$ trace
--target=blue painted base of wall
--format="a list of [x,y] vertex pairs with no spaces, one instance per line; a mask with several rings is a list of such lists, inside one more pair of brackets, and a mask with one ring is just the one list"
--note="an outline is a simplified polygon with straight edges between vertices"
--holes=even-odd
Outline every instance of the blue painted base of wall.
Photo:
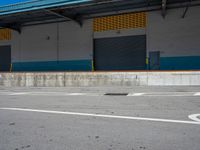
[[36,62],[16,62],[12,63],[12,71],[91,71],[92,69],[92,61],[90,60],[74,60],[70,61],[54,61]]
[[[35,62],[16,62],[12,63],[12,71],[92,71],[92,61],[90,60],[73,60],[71,61],[55,61]],[[160,60],[160,70],[200,70],[200,56],[187,56],[183,57],[161,57]],[[147,70],[149,69],[147,68],[146,68]]]
[[182,57],[161,57],[160,60],[160,70],[200,70],[200,56],[186,56]]

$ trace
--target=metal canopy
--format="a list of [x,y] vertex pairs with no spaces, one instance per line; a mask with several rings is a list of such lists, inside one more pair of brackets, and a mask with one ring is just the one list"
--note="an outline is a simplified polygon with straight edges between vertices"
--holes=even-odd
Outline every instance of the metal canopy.
[[[19,3],[16,7],[15,4],[12,9],[10,5],[6,7],[0,7],[0,27],[9,28],[21,32],[21,27],[25,26],[55,22],[60,22],[73,20],[76,24],[82,25],[83,20],[86,19],[100,16],[113,15],[117,13],[137,12],[142,11],[146,11],[161,10],[161,15],[166,16],[166,10],[172,8],[188,7],[188,1],[190,1],[190,7],[200,5],[200,0],[192,0],[194,1],[188,0],[35,0],[31,1],[33,6],[31,8],[30,2],[23,3]],[[33,3],[37,4],[40,2],[44,2],[36,7]],[[56,1],[58,3],[46,3],[49,1],[54,2]]]

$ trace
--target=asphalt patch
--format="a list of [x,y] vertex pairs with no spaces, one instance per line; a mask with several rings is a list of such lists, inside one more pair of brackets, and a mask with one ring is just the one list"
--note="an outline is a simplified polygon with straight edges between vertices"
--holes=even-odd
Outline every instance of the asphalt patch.
[[13,122],[8,124],[10,125],[8,126],[14,126],[16,124]]
[[23,146],[21,147],[22,149],[29,148],[32,146],[28,145],[27,146]]
[[127,96],[129,94],[127,93],[106,93],[103,95],[108,96]]

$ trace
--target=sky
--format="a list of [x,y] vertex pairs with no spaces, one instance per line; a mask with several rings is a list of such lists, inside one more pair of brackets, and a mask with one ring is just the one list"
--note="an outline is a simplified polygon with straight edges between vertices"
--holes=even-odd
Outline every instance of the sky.
[[6,5],[9,4],[13,4],[19,2],[30,1],[28,0],[0,0],[0,6]]

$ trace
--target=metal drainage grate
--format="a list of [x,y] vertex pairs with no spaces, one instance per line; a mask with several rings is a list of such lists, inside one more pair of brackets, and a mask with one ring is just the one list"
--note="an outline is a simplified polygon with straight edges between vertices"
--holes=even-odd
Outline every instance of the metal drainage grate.
[[107,93],[103,95],[107,96],[127,96],[129,94],[127,93]]

